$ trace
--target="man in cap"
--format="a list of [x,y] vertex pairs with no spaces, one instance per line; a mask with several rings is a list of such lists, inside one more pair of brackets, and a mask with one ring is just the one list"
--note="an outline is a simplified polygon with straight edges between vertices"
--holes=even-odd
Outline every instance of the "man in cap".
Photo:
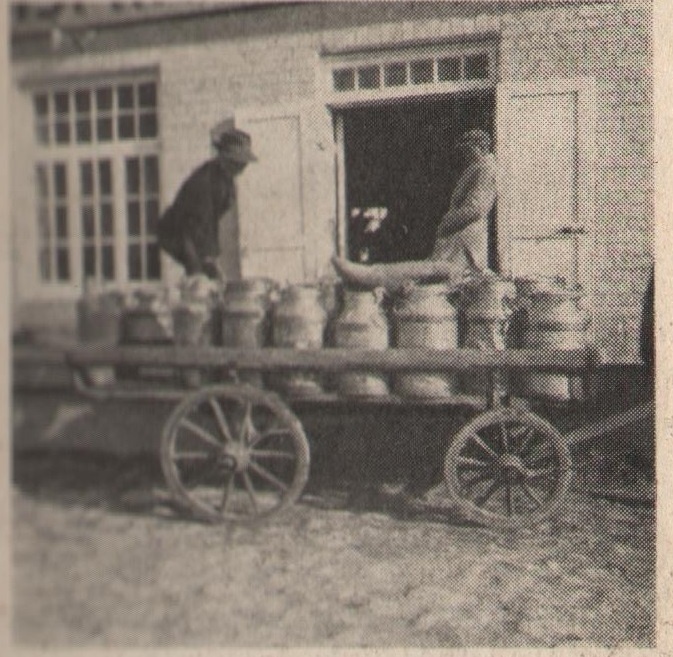
[[494,205],[496,197],[496,170],[494,157],[491,152],[491,136],[483,130],[471,130],[462,134],[455,145],[465,163],[465,168],[454,189],[448,210],[440,220],[432,253],[429,260],[365,265],[334,257],[333,264],[345,282],[365,287],[383,286],[393,290],[408,281],[439,280],[458,282],[471,273],[488,270],[488,216]]
[[212,143],[218,154],[198,167],[183,183],[172,204],[161,217],[158,227],[159,246],[184,267],[187,275],[203,273],[212,278],[217,278],[220,274],[217,259],[220,253],[219,242],[219,225],[222,215],[234,205],[236,192],[234,178],[244,170],[248,163],[257,160],[251,150],[251,139],[248,134],[235,128],[231,119],[217,125],[211,132]]

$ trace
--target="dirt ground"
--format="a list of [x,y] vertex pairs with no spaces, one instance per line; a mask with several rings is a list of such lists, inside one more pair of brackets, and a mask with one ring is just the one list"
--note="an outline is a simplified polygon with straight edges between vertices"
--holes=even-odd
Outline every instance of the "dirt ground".
[[118,456],[53,451],[23,452],[15,457],[13,498],[14,564],[13,601],[15,643],[34,646],[421,646],[425,647],[602,645],[652,646],[654,641],[655,581],[655,517],[651,496],[607,494],[605,490],[652,490],[652,463],[630,448],[601,453],[591,449],[582,454],[571,497],[560,515],[534,528],[504,533],[469,524],[446,507],[439,487],[426,506],[403,504],[381,490],[381,483],[399,481],[416,456],[387,447],[392,429],[378,428],[382,440],[371,440],[375,419],[351,430],[358,440],[327,439],[316,443],[309,489],[297,505],[259,527],[208,526],[189,520],[175,511],[165,490],[156,459],[146,455]]

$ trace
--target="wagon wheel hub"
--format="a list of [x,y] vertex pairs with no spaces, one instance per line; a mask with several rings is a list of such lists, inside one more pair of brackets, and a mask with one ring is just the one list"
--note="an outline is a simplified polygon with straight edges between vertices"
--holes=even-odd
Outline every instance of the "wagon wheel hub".
[[497,462],[497,465],[501,473],[503,478],[509,481],[516,481],[526,476],[526,468],[521,458],[517,455],[508,453],[500,456]]
[[250,451],[248,447],[238,442],[233,442],[226,445],[220,456],[220,462],[225,469],[234,471],[239,473],[245,471],[249,467],[250,459]]

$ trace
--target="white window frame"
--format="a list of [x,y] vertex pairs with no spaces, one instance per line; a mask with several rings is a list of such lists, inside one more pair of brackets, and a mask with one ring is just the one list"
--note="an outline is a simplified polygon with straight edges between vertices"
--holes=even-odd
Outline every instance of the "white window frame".
[[[441,43],[376,50],[323,54],[319,71],[319,82],[322,96],[329,107],[338,108],[361,105],[367,103],[418,97],[436,94],[448,94],[495,88],[497,81],[498,55],[498,44],[496,39],[466,43]],[[398,86],[385,86],[381,81],[381,86],[371,89],[357,88],[352,90],[336,91],[333,85],[333,71],[343,68],[353,68],[400,63],[408,63],[429,58],[433,61],[433,82],[413,84],[409,83]],[[489,61],[489,73],[488,78],[439,81],[437,71],[438,60],[445,58],[459,58],[462,73],[464,58],[479,54],[487,54]]]
[[[162,285],[167,273],[164,258],[160,257],[160,276],[156,279],[138,281],[128,279],[128,247],[130,243],[128,229],[125,158],[154,156],[158,158],[159,187],[157,195],[161,210],[162,192],[160,79],[156,67],[147,69],[133,70],[108,74],[76,76],[26,82],[23,86],[32,111],[30,119],[33,148],[31,159],[33,177],[38,164],[45,163],[50,169],[56,161],[66,163],[70,268],[70,280],[43,279],[39,261],[41,241],[39,234],[33,247],[34,258],[33,263],[37,296],[44,299],[78,295],[84,282],[82,257],[83,251],[83,233],[81,225],[82,195],[80,185],[80,162],[86,159],[95,163],[108,158],[112,165],[112,193],[114,225],[114,259],[115,279],[110,281],[99,280],[103,286],[122,286],[127,289],[151,289]],[[78,143],[76,139],[77,113],[74,102],[75,91],[82,89],[92,90],[102,87],[111,87],[113,94],[113,107],[116,107],[115,88],[126,83],[136,85],[151,81],[156,87],[156,102],[154,109],[158,124],[157,137],[143,138],[138,136],[138,122],[136,122],[136,137],[127,139],[118,139],[117,110],[112,111],[112,138],[108,141],[97,141],[96,136],[96,111],[91,107],[92,137],[88,143]],[[69,115],[71,138],[68,144],[56,144],[53,133],[48,144],[39,143],[34,127],[38,122],[33,105],[33,98],[40,94],[52,95],[63,90],[69,91],[71,106]],[[33,180],[34,200],[31,220],[37,224],[39,201],[37,197],[37,186]],[[54,123],[53,100],[50,100],[48,119],[51,133]],[[136,106],[135,113],[139,116],[143,111]]]

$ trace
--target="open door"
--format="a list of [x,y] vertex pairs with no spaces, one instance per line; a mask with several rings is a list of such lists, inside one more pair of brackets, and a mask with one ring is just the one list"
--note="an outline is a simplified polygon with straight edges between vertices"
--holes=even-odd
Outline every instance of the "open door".
[[312,106],[271,107],[240,110],[236,112],[236,126],[250,133],[253,149],[259,160],[249,166],[238,179],[238,204],[241,256],[242,277],[270,277],[282,282],[297,282],[313,280],[330,271],[329,259],[335,248],[336,219],[335,153],[331,116],[326,107]]
[[590,295],[594,178],[593,174],[595,95],[592,81],[588,79],[501,83],[497,88],[496,109],[498,176],[498,222],[499,256],[502,273],[519,277],[561,277],[568,283],[578,282]]

